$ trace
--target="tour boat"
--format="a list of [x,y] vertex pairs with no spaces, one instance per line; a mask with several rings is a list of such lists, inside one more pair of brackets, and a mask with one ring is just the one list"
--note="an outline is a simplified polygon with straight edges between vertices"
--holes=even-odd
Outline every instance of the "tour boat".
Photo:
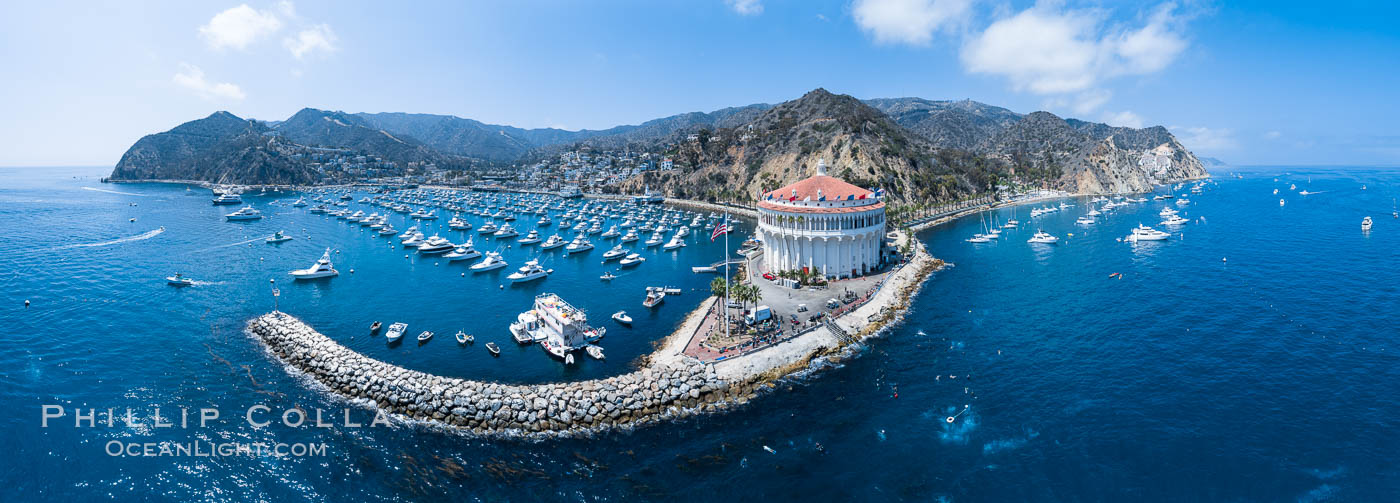
[[584,234],[579,234],[574,238],[572,242],[567,245],[565,249],[567,254],[587,251],[593,249],[593,246]]
[[471,266],[470,269],[474,272],[482,272],[502,268],[508,265],[506,261],[504,261],[499,253],[493,251],[485,253],[485,258],[480,262]]
[[619,244],[614,247],[603,254],[603,259],[607,261],[623,257],[630,253],[630,250],[626,250]]
[[275,234],[269,237],[265,241],[266,243],[273,244],[280,243],[294,239],[290,236],[287,236],[280,230],[275,232]]
[[1363,231],[1368,231],[1372,229],[1373,222],[1370,216],[1365,216],[1362,221],[1361,227]]
[[662,289],[655,287],[647,287],[647,293],[642,306],[649,308],[653,308],[663,303],[666,295]]
[[1026,242],[1030,243],[1049,244],[1054,244],[1058,242],[1058,238],[1043,231],[1038,231]]
[[295,280],[312,279],[337,276],[339,272],[334,269],[329,257],[329,249],[326,250],[322,257],[309,267],[305,269],[291,271],[289,274],[293,276]]
[[176,273],[174,276],[166,277],[167,284],[170,285],[180,287],[193,285],[193,280],[186,277],[183,277],[181,273]]
[[636,265],[646,260],[637,253],[631,253],[624,257],[619,263],[621,267],[627,267]]
[[233,205],[240,204],[243,202],[240,195],[233,193],[224,193],[219,195],[212,200],[213,205]]
[[682,247],[687,246],[683,239],[683,236],[678,232],[677,234],[673,235],[672,239],[663,246],[663,250],[673,250]]
[[431,339],[434,335],[434,333],[430,331],[424,331],[417,335],[417,341],[421,344],[426,342]]
[[550,273],[538,264],[538,260],[529,260],[516,272],[506,276],[514,283],[520,283],[527,282],[546,277]]
[[387,341],[394,342],[400,339],[404,334],[407,327],[407,323],[396,322],[391,324],[387,333],[386,336]]
[[557,248],[565,245],[566,243],[558,234],[554,234],[549,237],[545,242],[541,244],[541,250],[547,250]]
[[627,315],[625,311],[619,311],[613,314],[611,318],[617,322],[626,325],[630,325],[633,321],[631,317]]
[[520,314],[519,321],[511,326],[512,335],[518,340],[537,341],[549,355],[568,361],[571,352],[582,348],[590,342],[602,338],[605,332],[605,328],[589,326],[585,312],[576,308],[552,292],[536,296],[531,310]]
[[601,347],[594,345],[589,345],[585,347],[585,352],[591,357],[597,360],[605,360],[604,354]]
[[457,247],[452,242],[435,234],[417,245],[417,249],[420,254],[432,254],[445,253]]
[[262,218],[262,215],[260,211],[255,209],[251,206],[246,206],[232,213],[226,215],[227,221],[240,221],[257,220]]
[[537,243],[541,242],[541,238],[540,238],[537,230],[530,230],[526,237],[518,240],[517,243],[521,245],[528,245]]
[[494,342],[489,342],[485,344],[487,350],[494,356],[500,356],[501,351],[498,345]]

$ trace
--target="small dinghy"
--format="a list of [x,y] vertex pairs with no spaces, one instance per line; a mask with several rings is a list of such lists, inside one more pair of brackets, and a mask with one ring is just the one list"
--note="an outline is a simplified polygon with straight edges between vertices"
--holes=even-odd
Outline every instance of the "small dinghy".
[[426,342],[433,337],[434,333],[430,331],[422,331],[417,337],[417,341],[421,344]]
[[495,342],[489,342],[485,344],[487,349],[493,356],[499,356],[501,352],[500,348]]
[[576,362],[572,353],[570,353],[565,355],[564,362],[567,365],[572,365]]
[[463,331],[459,331],[454,335],[459,344],[464,345],[474,342],[474,336],[467,334]]
[[625,311],[620,311],[613,314],[612,319],[622,324],[626,325],[630,325],[633,321],[631,317],[626,314]]
[[591,357],[597,360],[604,360],[605,358],[601,347],[594,345],[589,345],[585,347],[585,352]]
[[376,321],[371,324],[370,329],[371,335],[376,335],[380,330],[382,325],[380,321]]

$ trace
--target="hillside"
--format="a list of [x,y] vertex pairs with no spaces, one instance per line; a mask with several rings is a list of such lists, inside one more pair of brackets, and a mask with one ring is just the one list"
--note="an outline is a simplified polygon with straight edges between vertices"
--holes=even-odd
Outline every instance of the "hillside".
[[316,178],[288,153],[289,147],[278,140],[268,127],[255,121],[241,119],[227,112],[219,111],[205,118],[185,123],[168,131],[144,136],[124,154],[114,169],[111,178],[119,180],[160,179],[204,180],[218,182],[239,182],[247,180],[260,180],[269,183],[311,183]]

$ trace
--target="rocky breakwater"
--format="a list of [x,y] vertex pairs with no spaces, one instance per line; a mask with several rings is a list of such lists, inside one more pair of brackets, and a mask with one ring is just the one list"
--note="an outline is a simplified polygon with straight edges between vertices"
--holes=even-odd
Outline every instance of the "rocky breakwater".
[[483,434],[571,435],[711,411],[752,397],[753,389],[745,384],[732,386],[718,377],[713,366],[691,362],[650,365],[632,373],[599,380],[533,385],[512,385],[438,376],[408,369],[366,357],[335,342],[289,314],[274,312],[249,320],[247,332],[262,341],[277,358],[345,397],[370,400],[383,410],[409,418],[445,424]]

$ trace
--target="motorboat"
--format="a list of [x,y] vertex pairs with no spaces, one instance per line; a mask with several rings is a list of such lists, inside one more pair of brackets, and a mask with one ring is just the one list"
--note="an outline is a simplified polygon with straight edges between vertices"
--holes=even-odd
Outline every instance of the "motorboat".
[[417,249],[420,254],[434,254],[445,253],[455,249],[456,245],[450,242],[450,241],[435,234],[417,245]]
[[517,243],[521,245],[528,245],[537,243],[541,242],[541,238],[540,238],[537,230],[530,230],[527,236],[518,240]]
[[[686,246],[686,244],[681,233],[677,232],[670,241],[663,245],[663,250],[672,250]],[[682,229],[686,229],[688,227],[681,227]]]
[[407,328],[407,323],[397,322],[391,324],[386,334],[386,338],[388,342],[394,342],[402,338]]
[[470,343],[474,342],[474,335],[467,334],[463,331],[459,330],[455,335],[457,342],[461,345],[466,345]]
[[1187,224],[1190,221],[1177,215],[1172,215],[1161,222],[1162,225],[1167,226],[1178,226]]
[[241,221],[258,220],[262,218],[261,212],[251,206],[246,206],[232,213],[226,215],[227,221]]
[[1361,229],[1364,231],[1368,231],[1372,229],[1373,222],[1370,216],[1367,216],[1363,218],[1361,225]]
[[174,276],[166,277],[167,284],[173,286],[181,287],[194,285],[194,281],[189,278],[185,277],[180,273],[177,272]]
[[493,251],[485,253],[485,257],[481,262],[474,264],[470,267],[471,271],[476,272],[483,272],[506,267],[508,263],[504,261],[499,253]]
[[1169,207],[1165,207],[1159,212],[1159,216],[1164,217],[1169,217],[1173,215],[1177,215],[1179,212],[1176,210]]
[[659,232],[654,232],[650,238],[644,242],[645,246],[648,247],[656,246],[662,244],[664,240],[663,235]]
[[609,229],[601,234],[601,237],[606,239],[620,236],[622,234],[618,231],[617,226],[611,226]]
[[492,234],[499,230],[494,221],[489,220],[478,228],[478,232],[482,234]]
[[233,193],[221,193],[211,201],[213,205],[233,205],[240,204],[243,202],[240,195]]
[[1083,215],[1076,219],[1076,224],[1083,225],[1093,225],[1096,221],[1094,218],[1087,215]]
[[552,225],[553,221],[547,215],[543,215],[537,222],[537,227],[544,227]]
[[635,228],[630,228],[626,233],[621,239],[621,242],[633,242],[638,240],[639,238]]
[[518,236],[518,233],[508,222],[500,227],[493,235],[495,238],[500,239],[512,238]]
[[308,206],[308,204],[305,200],[304,198],[300,198],[290,206],[295,207],[304,207]]
[[370,327],[370,331],[371,335],[376,335],[381,330],[382,325],[380,321],[374,321]]
[[991,242],[991,238],[984,234],[979,233],[970,238],[969,238],[964,241],[971,243],[986,243]]
[[600,280],[605,281],[611,281],[611,280],[616,278],[617,276],[613,274],[609,271],[600,276]]
[[619,311],[614,313],[611,318],[618,323],[626,325],[630,325],[633,321],[631,317],[627,315],[625,311]]
[[1038,231],[1026,242],[1030,243],[1045,244],[1054,244],[1058,242],[1058,238],[1043,231]]
[[633,266],[645,261],[645,258],[636,253],[630,253],[623,258],[619,263],[621,267],[628,267]]
[[498,345],[494,342],[489,342],[485,344],[487,350],[494,356],[500,357],[501,351]]
[[603,351],[601,347],[594,345],[589,345],[584,348],[586,353],[591,357],[597,360],[603,360],[605,359]]
[[529,260],[523,266],[518,269],[518,271],[506,277],[514,283],[520,283],[527,282],[546,277],[550,272],[539,265],[538,260]]
[[456,230],[470,230],[473,226],[468,222],[460,218],[461,217],[454,216],[448,223],[449,228]]
[[606,261],[621,258],[630,253],[630,250],[626,250],[619,244],[603,254],[603,259]]
[[1281,199],[1283,198],[1279,199],[1279,205],[1280,207],[1285,206],[1285,199]]
[[416,232],[405,240],[400,243],[405,247],[411,247],[415,248],[421,244],[425,242],[424,235],[420,232]]
[[443,256],[450,261],[468,260],[477,258],[481,256],[480,252],[474,249],[471,241],[470,240],[466,243],[459,246],[452,251]]
[[417,335],[417,341],[421,344],[425,343],[431,339],[434,335],[434,333],[430,331],[424,331]]
[[326,249],[322,257],[309,267],[305,269],[291,271],[290,273],[296,280],[313,279],[337,276],[339,272],[335,270],[329,258],[329,249]]
[[1132,242],[1147,241],[1159,241],[1168,239],[1171,234],[1140,224],[1132,230],[1131,234],[1124,238],[1124,241]]
[[293,238],[284,234],[282,230],[278,230],[271,236],[266,239],[265,242],[270,244],[274,244],[292,240]]
[[401,234],[397,237],[401,240],[399,241],[404,241],[408,239],[418,233],[419,228],[415,225],[410,227],[404,231],[405,232]]
[[377,231],[378,235],[384,236],[391,235],[398,233],[398,231],[391,226],[386,225]]
[[541,244],[541,249],[546,250],[557,248],[565,245],[567,243],[557,234],[553,234],[545,242]]
[[663,289],[656,287],[647,287],[647,293],[642,306],[649,308],[653,308],[658,306],[663,303],[666,295]]
[[1011,219],[1001,226],[1004,229],[1013,229],[1017,228],[1019,224],[1018,220]]
[[588,240],[584,234],[579,234],[565,248],[567,254],[570,254],[580,252],[584,252],[593,249],[592,243]]

